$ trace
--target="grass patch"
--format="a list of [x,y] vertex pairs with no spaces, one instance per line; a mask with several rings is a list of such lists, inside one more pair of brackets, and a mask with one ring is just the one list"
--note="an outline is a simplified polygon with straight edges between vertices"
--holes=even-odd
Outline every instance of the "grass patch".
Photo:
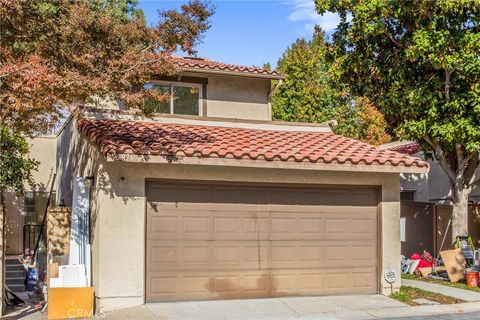
[[412,287],[406,286],[402,286],[399,292],[392,293],[389,297],[401,302],[409,305],[414,306],[419,305],[412,300],[422,298],[437,302],[441,304],[453,304],[465,302],[463,300],[432,292]]
[[480,287],[470,287],[464,282],[459,282],[453,283],[449,281],[438,280],[436,279],[426,278],[413,274],[414,275],[406,274],[402,274],[402,279],[407,279],[421,281],[437,284],[456,288],[478,292],[480,292]]

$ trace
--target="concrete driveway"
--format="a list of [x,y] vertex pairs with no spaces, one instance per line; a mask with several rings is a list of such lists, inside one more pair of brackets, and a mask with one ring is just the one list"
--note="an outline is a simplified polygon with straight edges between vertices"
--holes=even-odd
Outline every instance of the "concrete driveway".
[[205,301],[160,303],[151,303],[146,305],[156,319],[178,320],[183,319],[207,319],[211,320],[230,319],[342,319],[373,319],[368,309],[382,310],[399,307],[405,307],[405,305],[382,295],[356,295],[352,296],[298,297],[240,300]]

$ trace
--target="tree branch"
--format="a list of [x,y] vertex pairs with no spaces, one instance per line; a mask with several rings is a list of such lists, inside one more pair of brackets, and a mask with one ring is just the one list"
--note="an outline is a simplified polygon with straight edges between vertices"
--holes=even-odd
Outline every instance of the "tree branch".
[[451,99],[450,95],[450,87],[451,77],[456,68],[457,67],[455,67],[450,70],[448,70],[445,66],[445,82],[444,91],[447,103]]
[[469,188],[473,187],[478,183],[480,179],[476,179],[475,181],[471,181],[475,178],[475,174],[480,164],[480,158],[478,153],[474,153],[471,157],[471,158],[465,171],[465,180]]
[[401,47],[402,47],[401,43],[394,38],[391,34],[386,31],[384,33],[396,46]]
[[440,144],[436,140],[432,140],[432,138],[427,135],[422,138],[434,149],[435,155],[435,156],[439,162],[440,165],[443,169],[452,183],[455,183],[456,179],[456,175],[454,171],[449,164],[446,156]]
[[450,101],[450,82],[451,72],[445,69],[445,84],[444,91],[447,102]]
[[470,159],[470,157],[464,157],[464,153],[462,147],[460,143],[456,143],[455,146],[456,153],[457,157],[457,162],[458,166],[457,169],[458,173],[463,173]]

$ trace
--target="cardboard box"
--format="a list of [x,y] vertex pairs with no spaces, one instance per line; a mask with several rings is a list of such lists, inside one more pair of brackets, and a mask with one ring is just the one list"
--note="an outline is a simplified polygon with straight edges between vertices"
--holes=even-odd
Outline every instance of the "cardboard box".
[[48,293],[48,319],[61,319],[84,318],[93,318],[94,292],[93,287],[84,287],[82,288],[49,288]]
[[459,248],[452,250],[448,250],[440,252],[443,261],[449,277],[450,282],[457,282],[464,279],[464,275],[466,267],[466,262],[463,256],[461,249]]

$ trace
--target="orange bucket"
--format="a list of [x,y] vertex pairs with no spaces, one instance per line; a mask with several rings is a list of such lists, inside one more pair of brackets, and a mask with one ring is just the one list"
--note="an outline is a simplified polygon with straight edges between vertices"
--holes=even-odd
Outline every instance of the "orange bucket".
[[466,273],[466,277],[467,285],[470,287],[478,287],[479,281],[479,272],[473,271],[472,272],[468,272]]

